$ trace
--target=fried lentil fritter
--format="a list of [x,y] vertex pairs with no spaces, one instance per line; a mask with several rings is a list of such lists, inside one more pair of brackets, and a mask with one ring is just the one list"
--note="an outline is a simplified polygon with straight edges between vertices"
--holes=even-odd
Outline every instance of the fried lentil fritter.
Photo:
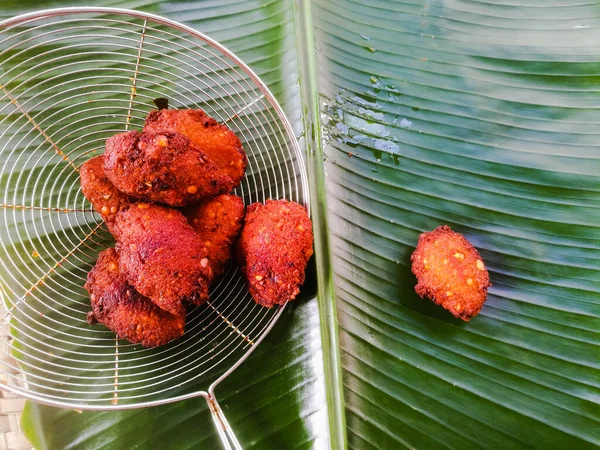
[[233,180],[211,160],[207,154],[191,143],[184,135],[172,132],[158,133],[133,131],[113,136],[107,140],[104,165],[106,175],[119,190],[132,197],[141,200],[162,203],[172,206],[185,206],[230,191],[233,187]]
[[171,131],[180,133],[189,138],[191,142],[204,151],[215,164],[228,174],[233,181],[233,186],[237,187],[244,176],[247,164],[247,157],[237,136],[226,126],[217,122],[201,110],[173,110],[163,109],[157,111],[153,111],[147,116],[144,131],[160,132]]
[[184,213],[192,227],[197,231],[203,244],[207,249],[215,277],[222,275],[230,262],[232,255],[233,246],[238,237],[243,225],[244,213],[244,206],[243,201],[239,196],[225,194],[214,198],[205,203],[188,207]]
[[247,208],[244,227],[237,245],[237,255],[241,270],[245,274],[251,295],[258,304],[268,307],[293,300],[299,292],[299,287],[304,283],[306,265],[313,252],[313,241],[312,224],[304,207],[297,203],[286,200],[267,200],[265,204],[255,203]]
[[181,212],[171,208],[145,203],[135,203],[121,211],[115,219],[119,234],[117,247],[120,257],[119,263],[129,282],[143,295],[148,297],[161,308],[174,314],[179,311],[183,300],[202,305],[208,298],[208,288],[213,276],[208,254],[199,236],[189,224]]
[[127,281],[126,277],[119,269],[118,255],[114,248],[109,248],[101,253],[94,268],[89,272],[85,287],[91,295],[92,312],[88,313],[88,322],[92,324],[99,322],[117,334],[120,338],[125,339],[133,343],[140,343],[146,347],[154,347],[163,345],[183,335],[185,326],[185,310],[182,306],[176,314],[171,314],[157,307],[150,299],[139,294]]
[[115,234],[113,225],[117,212],[130,203],[129,197],[118,190],[110,181],[107,177],[104,171],[104,157],[101,155],[90,159],[81,166],[80,171],[80,178],[81,188],[84,195],[91,203],[93,208],[102,216],[112,234]]
[[461,235],[451,230],[449,226],[445,225],[436,228],[434,231],[421,234],[416,248],[411,257],[412,267],[412,272],[416,275],[418,283],[415,288],[418,295],[429,298],[449,311],[456,317],[468,321],[480,311],[486,299],[488,286],[491,286],[488,272],[478,252],[473,245]]

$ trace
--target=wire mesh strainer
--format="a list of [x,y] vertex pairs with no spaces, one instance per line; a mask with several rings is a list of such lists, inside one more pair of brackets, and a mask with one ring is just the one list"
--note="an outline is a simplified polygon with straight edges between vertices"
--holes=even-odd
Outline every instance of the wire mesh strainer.
[[238,58],[213,40],[183,25],[150,14],[109,8],[64,8],[28,14],[0,23],[0,294],[8,310],[0,325],[14,337],[0,364],[2,387],[38,402],[77,409],[123,409],[156,405],[197,396],[205,396],[225,447],[240,448],[214,397],[214,388],[244,360],[272,328],[284,308],[265,309],[252,302],[239,271],[233,266],[212,290],[209,304],[189,310],[185,336],[165,347],[150,350],[120,340],[101,326],[91,327],[86,324],[86,314],[91,308],[83,283],[99,252],[112,244],[112,238],[79,189],[79,168],[84,161],[103,152],[105,140],[113,134],[141,127],[157,96],[167,98],[171,108],[201,108],[238,134],[250,159],[246,176],[236,193],[248,204],[270,198],[287,198],[308,206],[308,188],[302,156],[290,126],[276,100],[255,74]]

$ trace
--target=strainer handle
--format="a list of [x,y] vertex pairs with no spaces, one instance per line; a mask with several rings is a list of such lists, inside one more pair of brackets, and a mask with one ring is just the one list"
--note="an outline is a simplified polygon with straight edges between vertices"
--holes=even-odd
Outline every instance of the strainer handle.
[[214,423],[216,427],[224,448],[226,450],[243,450],[225,416],[216,399],[213,395],[206,398],[211,414]]

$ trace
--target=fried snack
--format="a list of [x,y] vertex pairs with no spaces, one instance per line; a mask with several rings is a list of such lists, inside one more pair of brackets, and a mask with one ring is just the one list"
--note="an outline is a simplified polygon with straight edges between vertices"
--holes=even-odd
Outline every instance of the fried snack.
[[145,203],[134,203],[117,214],[116,222],[119,232],[117,247],[120,256],[119,263],[129,282],[143,295],[147,296],[158,306],[164,310],[175,314],[180,310],[183,299],[196,304],[201,304],[208,300],[208,287],[213,278],[213,274],[207,251],[197,234],[180,211],[171,208]]
[[415,291],[422,297],[427,297],[451,312],[456,317],[468,321],[480,311],[486,299],[488,286],[491,286],[488,272],[478,252],[473,245],[461,235],[451,230],[449,226],[445,225],[436,228],[434,231],[421,234],[416,248],[411,257],[412,267],[412,272],[416,275],[418,283],[415,287]]
[[215,277],[222,275],[230,262],[232,255],[233,246],[238,237],[243,225],[244,213],[244,206],[243,201],[239,196],[225,194],[214,198],[205,203],[189,207],[183,212],[189,222],[199,235],[202,242],[210,257],[212,267]]
[[164,133],[141,133],[133,131],[116,135],[107,140],[104,167],[107,176],[117,188],[133,198],[166,204],[172,206],[185,206],[229,191],[234,187],[230,177],[209,159],[206,154],[181,134],[172,132]]
[[83,164],[80,169],[80,178],[81,188],[84,195],[91,203],[93,208],[102,216],[112,234],[115,235],[114,222],[117,212],[130,203],[129,197],[118,190],[110,181],[106,176],[103,165],[105,158],[101,155],[90,159]]
[[313,252],[313,243],[312,224],[304,207],[297,203],[286,200],[267,200],[265,204],[255,203],[247,208],[244,227],[237,245],[237,255],[241,270],[245,274],[251,295],[258,304],[267,307],[293,300],[299,292],[299,287],[304,283],[306,265]]
[[161,132],[172,131],[181,133],[190,139],[190,141],[206,153],[213,162],[225,172],[233,181],[233,186],[237,187],[244,176],[247,164],[247,157],[237,136],[226,126],[217,122],[201,110],[173,110],[164,109],[153,111],[147,116],[145,124],[144,131]]
[[133,343],[140,343],[146,347],[154,347],[163,345],[183,335],[185,326],[185,310],[182,306],[176,314],[167,313],[158,307],[147,298],[138,293],[128,282],[124,274],[119,270],[118,255],[114,248],[109,248],[101,253],[94,268],[89,272],[85,286],[91,296],[92,311],[88,313],[87,321],[91,324],[100,323],[116,333],[119,337]]

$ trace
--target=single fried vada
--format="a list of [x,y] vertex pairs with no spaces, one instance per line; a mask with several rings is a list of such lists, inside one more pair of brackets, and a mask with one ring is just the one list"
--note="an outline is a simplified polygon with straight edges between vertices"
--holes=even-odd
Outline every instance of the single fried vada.
[[208,253],[197,234],[180,211],[167,207],[146,203],[133,203],[117,214],[116,223],[118,230],[117,250],[120,256],[119,263],[129,282],[143,295],[148,297],[161,308],[174,314],[180,310],[182,301],[188,301],[198,305],[208,300],[208,288],[213,277],[213,273]]
[[85,286],[90,294],[92,309],[87,318],[90,324],[100,323],[116,333],[119,338],[127,340],[132,343],[140,343],[146,347],[155,347],[163,345],[182,336],[185,328],[185,310],[182,306],[175,314],[171,314],[159,308],[148,298],[141,295],[128,283],[124,274],[120,271],[118,255],[114,248],[109,248],[101,253],[94,268],[89,272]]
[[133,198],[144,201],[161,203],[171,206],[183,206],[206,200],[214,196],[228,192],[233,188],[233,180],[213,162],[207,155],[182,134],[171,132],[158,133],[133,131],[113,136],[107,140],[104,162],[105,173],[110,180],[119,190]]
[[445,225],[436,228],[434,231],[422,233],[419,238],[417,246],[411,257],[412,271],[416,276],[418,282],[414,289],[419,296],[429,298],[435,303],[450,311],[454,316],[467,321],[479,313],[487,297],[487,289],[491,285],[488,272],[481,257],[475,247],[460,234],[451,230],[449,226]]
[[246,278],[250,292],[255,301],[262,306],[271,307],[277,304],[283,304],[295,298],[304,282],[306,265],[313,252],[313,241],[312,224],[305,208],[297,203],[286,200],[267,200],[265,204],[255,203],[248,207],[243,228],[237,245],[237,256],[240,267]]
[[233,182],[233,187],[237,187],[244,176],[247,164],[247,156],[238,137],[226,125],[219,123],[201,110],[173,110],[163,109],[150,112],[146,119],[144,131],[159,132],[177,132],[183,134],[194,144],[207,154],[210,159],[230,177]]
[[117,213],[131,201],[128,196],[117,189],[108,178],[104,171],[104,156],[100,155],[90,159],[83,164],[80,169],[80,178],[81,188],[84,195],[90,202],[95,210],[101,215],[108,227],[110,232],[115,236],[114,221]]

